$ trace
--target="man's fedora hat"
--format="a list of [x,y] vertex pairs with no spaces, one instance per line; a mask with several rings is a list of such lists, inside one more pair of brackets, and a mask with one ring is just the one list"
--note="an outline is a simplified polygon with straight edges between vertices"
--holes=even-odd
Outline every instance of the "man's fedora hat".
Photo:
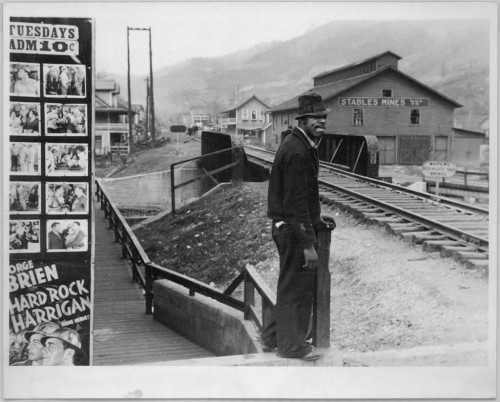
[[44,336],[51,334],[57,330],[61,328],[59,325],[53,322],[44,322],[40,324],[39,324],[31,331],[27,331],[24,335],[25,339],[29,342],[32,335],[37,334]]
[[85,352],[81,348],[81,344],[80,337],[77,331],[70,328],[65,328],[63,327],[46,336],[42,337],[41,342],[45,346],[47,340],[51,338],[58,339],[64,343],[68,347],[72,348],[76,353],[75,357],[86,357]]
[[331,109],[327,109],[323,101],[322,97],[318,94],[314,93],[303,95],[298,98],[299,103],[299,107],[298,111],[299,115],[294,118],[299,119],[303,117],[308,116],[321,117],[326,115],[331,112]]

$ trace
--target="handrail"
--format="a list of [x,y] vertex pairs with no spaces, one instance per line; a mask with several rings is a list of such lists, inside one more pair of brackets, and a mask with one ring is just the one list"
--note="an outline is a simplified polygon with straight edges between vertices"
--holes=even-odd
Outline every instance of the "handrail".
[[175,203],[175,191],[176,189],[200,180],[204,178],[209,176],[211,177],[215,174],[220,172],[234,167],[240,164],[239,160],[233,162],[229,164],[216,169],[205,173],[195,178],[179,184],[175,186],[175,174],[174,170],[176,165],[182,164],[196,160],[202,159],[208,157],[227,152],[235,149],[238,147],[231,147],[225,149],[219,150],[214,152],[191,158],[182,160],[174,163],[170,164],[170,179],[171,195],[171,213],[175,213],[176,208]]
[[[194,279],[161,266],[155,263],[151,262],[137,238],[120,212],[117,207],[110,199],[109,195],[103,187],[100,179],[96,179],[96,190],[95,194],[97,199],[101,204],[101,209],[104,210],[105,217],[109,222],[109,227],[115,231],[115,241],[122,243],[122,258],[129,258],[132,264],[132,275],[134,281],[138,281],[145,291],[146,314],[151,314],[153,305],[153,281],[158,278],[164,278],[188,288],[191,296],[197,292],[223,303],[240,311],[244,311],[244,303],[230,295],[233,292],[222,292]],[[143,267],[144,273],[141,270]]]
[[[196,292],[218,301],[243,313],[246,320],[251,320],[261,329],[274,319],[276,302],[276,296],[251,265],[247,265],[244,269],[229,285],[225,291],[221,291],[195,279],[151,262],[137,238],[115,204],[110,200],[109,195],[103,187],[100,179],[96,179],[96,197],[104,211],[105,219],[109,220],[109,227],[114,230],[115,241],[122,243],[122,258],[127,258],[131,261],[133,280],[138,282],[143,288],[145,292],[145,314],[152,314],[153,308],[153,281],[162,277],[189,289],[189,295],[194,296]],[[330,343],[330,285],[329,260],[330,232],[318,232],[318,268],[316,278],[316,287],[314,307],[313,334],[313,343],[319,347],[328,347]],[[244,286],[244,301],[238,300],[231,295],[242,282]],[[261,298],[261,315],[255,308],[255,290]]]

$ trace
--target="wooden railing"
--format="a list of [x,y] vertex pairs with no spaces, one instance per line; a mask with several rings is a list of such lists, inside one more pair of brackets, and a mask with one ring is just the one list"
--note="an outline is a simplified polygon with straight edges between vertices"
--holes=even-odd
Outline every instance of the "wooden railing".
[[[175,190],[177,189],[203,179],[209,177],[218,184],[217,180],[212,176],[216,174],[243,164],[241,159],[244,155],[235,151],[241,148],[239,147],[232,147],[210,153],[176,162],[170,165],[171,193],[171,213],[176,213]],[[231,155],[233,160],[231,163],[200,175],[195,178],[176,185],[175,182],[175,166],[196,160],[198,160],[220,154],[229,152],[232,151]]]
[[[252,320],[260,330],[274,319],[274,311],[276,304],[276,297],[272,291],[266,284],[251,265],[247,265],[225,290],[221,291],[197,280],[151,262],[137,238],[116,206],[110,199],[100,180],[96,178],[96,197],[104,211],[105,219],[109,220],[109,229],[114,230],[115,242],[120,242],[122,246],[122,258],[130,260],[132,267],[132,279],[138,282],[144,290],[145,298],[145,314],[152,314],[153,308],[153,282],[158,279],[166,279],[183,286],[189,289],[189,295],[193,296],[198,293],[211,298],[242,312],[245,320]],[[327,231],[318,233],[318,266],[316,280],[315,298],[313,308],[313,344],[319,347],[330,347],[330,285],[329,256],[331,233]],[[231,296],[242,282],[244,290],[243,301]],[[260,312],[256,305],[255,292],[260,296]]]
[[[145,293],[145,314],[152,314],[153,306],[153,282],[157,279],[166,279],[183,286],[189,289],[189,294],[193,296],[198,293],[216,300],[237,310],[245,313],[245,318],[250,317],[246,312],[252,311],[254,298],[249,295],[250,289],[256,289],[265,299],[266,310],[263,317],[259,319],[255,313],[250,316],[256,323],[260,327],[267,322],[269,309],[274,308],[275,304],[275,297],[255,271],[248,267],[233,281],[225,291],[221,291],[199,281],[159,265],[150,261],[137,238],[116,206],[110,199],[100,180],[96,178],[96,199],[100,202],[101,208],[104,212],[105,217],[109,222],[109,228],[114,230],[115,241],[122,243],[122,257],[130,260],[132,267],[132,279],[140,284]],[[244,279],[245,281],[245,291],[244,302],[232,296],[233,292]]]

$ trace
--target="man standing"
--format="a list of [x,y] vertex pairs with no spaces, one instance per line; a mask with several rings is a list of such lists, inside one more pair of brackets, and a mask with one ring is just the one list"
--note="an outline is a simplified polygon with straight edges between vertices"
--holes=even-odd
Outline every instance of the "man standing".
[[48,248],[49,250],[60,249],[64,249],[64,242],[61,235],[60,230],[60,223],[58,222],[53,222],[51,226],[51,230],[48,235],[49,245],[48,243]]
[[27,156],[27,160],[28,172],[35,172],[35,168],[36,156],[37,154],[35,149],[31,143],[28,145]]
[[67,95],[68,91],[69,78],[67,72],[67,67],[63,65],[63,66],[60,67],[59,82],[59,94],[62,95]]
[[83,185],[76,185],[74,190],[76,198],[73,201],[71,211],[74,212],[86,212],[87,210],[87,206],[88,200],[85,194],[85,191]]
[[27,331],[24,335],[25,339],[29,342],[28,347],[28,359],[23,361],[12,364],[14,366],[41,366],[43,358],[43,346],[41,342],[41,338],[52,333],[60,328],[59,325],[52,322],[45,322],[38,325],[31,331]]
[[81,348],[81,341],[78,332],[69,328],[61,328],[48,335],[42,337],[41,341],[44,347],[43,352],[43,357],[42,366],[75,366],[75,363],[78,363],[80,359],[87,357]]
[[299,126],[294,128],[291,133],[284,138],[276,154],[271,173],[268,194],[268,217],[273,220],[272,227],[272,235],[280,257],[280,271],[277,288],[277,300],[273,320],[262,331],[262,343],[264,347],[271,348],[277,347],[278,352],[282,357],[303,359],[307,361],[318,360],[321,356],[307,340],[310,334],[314,292],[315,270],[317,266],[317,232],[323,230],[333,230],[335,226],[333,219],[328,217],[329,222],[322,221],[318,184],[319,160],[317,146],[325,131],[326,116],[331,111],[325,107],[321,96],[312,93],[299,97]]

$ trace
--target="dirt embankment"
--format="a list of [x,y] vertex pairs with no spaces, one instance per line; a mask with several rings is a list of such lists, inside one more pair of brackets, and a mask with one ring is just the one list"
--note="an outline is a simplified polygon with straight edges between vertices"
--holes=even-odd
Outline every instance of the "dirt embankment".
[[[336,217],[338,227],[332,234],[330,265],[332,274],[331,341],[344,353],[369,352],[439,345],[452,345],[460,343],[475,343],[487,341],[488,321],[488,282],[450,259],[441,259],[437,253],[424,253],[419,246],[414,246],[386,233],[382,228],[362,226],[352,217],[339,213]],[[275,291],[278,272],[278,256],[270,234],[270,221],[266,218],[267,198],[267,183],[246,183],[226,187],[185,207],[174,217],[167,217],[140,230],[137,234],[150,258],[157,263],[223,289],[247,263],[253,264],[267,284]],[[330,214],[337,212],[324,209]]]

